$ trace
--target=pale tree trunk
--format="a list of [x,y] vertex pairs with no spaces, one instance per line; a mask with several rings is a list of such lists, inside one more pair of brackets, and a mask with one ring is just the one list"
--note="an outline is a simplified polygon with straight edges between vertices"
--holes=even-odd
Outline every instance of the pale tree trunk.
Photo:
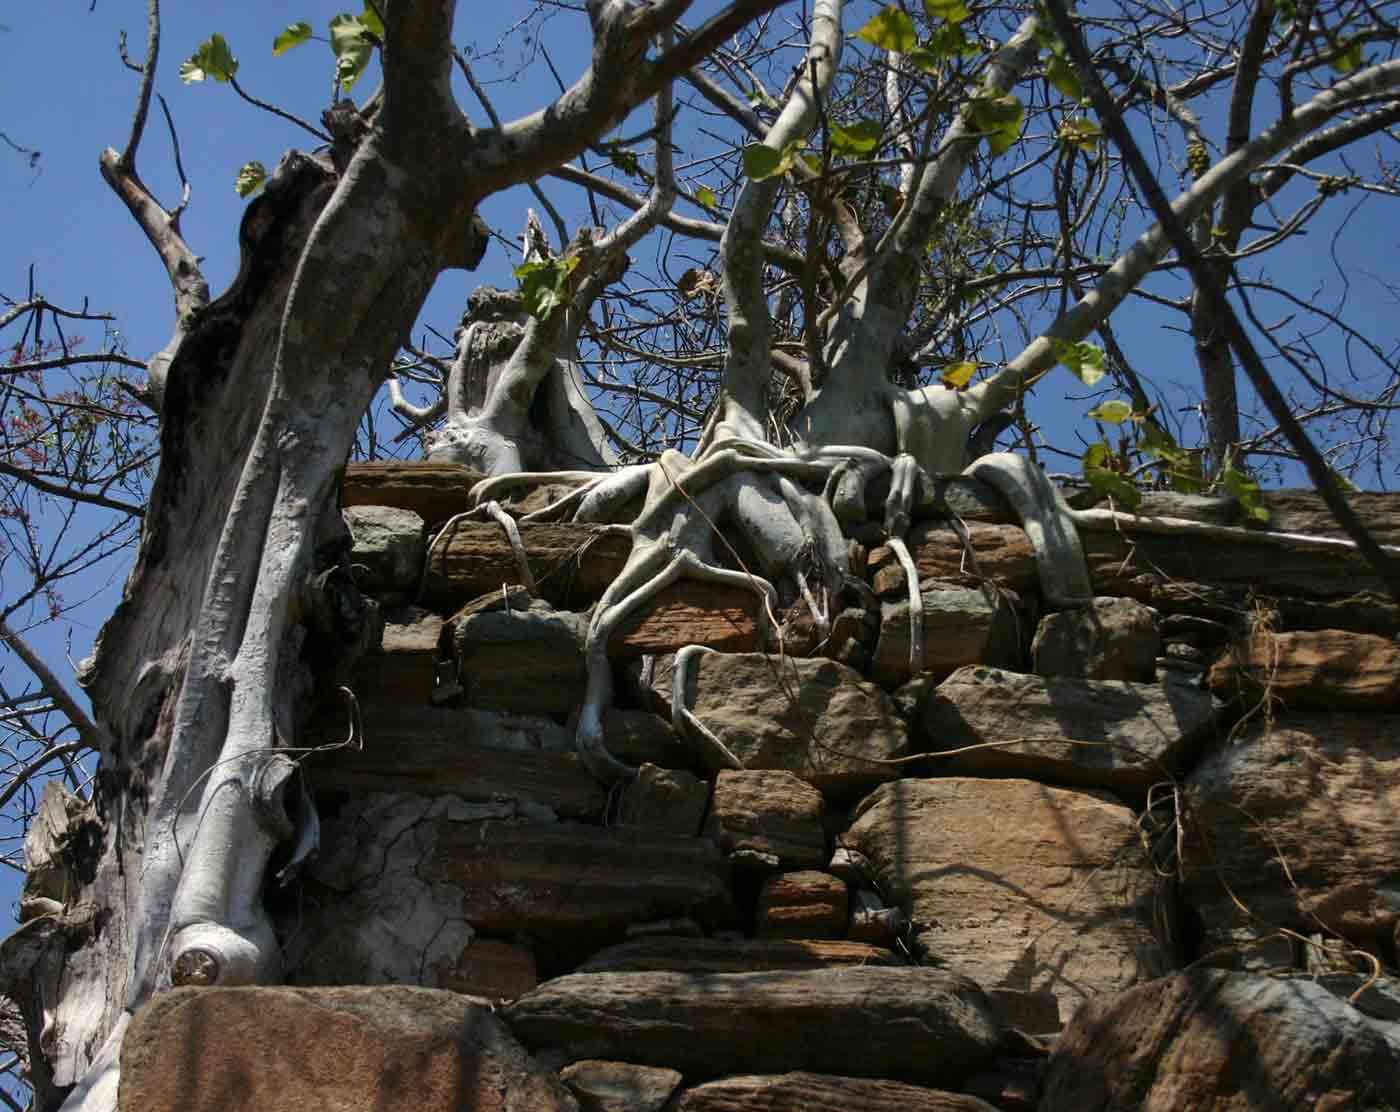
[[[466,120],[450,94],[452,0],[395,0],[385,3],[382,104],[342,172],[305,156],[288,157],[243,221],[241,274],[225,296],[178,327],[161,400],[162,454],[136,568],[85,672],[96,718],[107,734],[91,822],[95,849],[79,870],[81,887],[62,915],[39,921],[2,956],[11,981],[34,983],[34,1049],[53,1069],[39,1105],[104,1112],[114,1107],[120,1037],[129,1012],[167,983],[236,984],[277,979],[281,958],[261,899],[269,857],[294,831],[297,732],[311,678],[303,653],[316,600],[312,574],[336,558],[333,544],[318,552],[317,526],[329,508],[358,424],[439,272],[479,258],[474,212],[481,199],[568,160],[777,0],[738,0],[675,46],[648,55],[651,45],[689,6],[680,0],[640,8],[615,0],[590,3],[595,45],[590,69],[547,111],[496,127],[475,128]],[[170,212],[124,199],[158,247],[170,238]],[[117,159],[117,183],[149,198],[129,159]]]

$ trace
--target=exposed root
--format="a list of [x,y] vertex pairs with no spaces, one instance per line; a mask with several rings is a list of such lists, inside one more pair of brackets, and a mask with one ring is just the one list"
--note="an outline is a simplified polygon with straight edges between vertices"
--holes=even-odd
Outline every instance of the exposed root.
[[710,748],[718,764],[724,767],[739,770],[744,769],[743,762],[686,706],[686,696],[692,663],[702,653],[715,652],[706,646],[692,645],[680,650],[676,655],[672,678],[672,714],[673,724],[678,730],[684,728],[693,740]]
[[904,571],[909,598],[910,614],[910,631],[909,662],[911,678],[923,671],[924,650],[923,637],[923,622],[924,616],[922,594],[917,569],[903,536],[891,535],[888,539],[889,546],[896,556]]
[[510,543],[522,585],[534,596],[538,594],[538,589],[530,567],[528,557],[515,520],[503,510],[498,502],[490,501],[485,504],[485,512],[502,527]]

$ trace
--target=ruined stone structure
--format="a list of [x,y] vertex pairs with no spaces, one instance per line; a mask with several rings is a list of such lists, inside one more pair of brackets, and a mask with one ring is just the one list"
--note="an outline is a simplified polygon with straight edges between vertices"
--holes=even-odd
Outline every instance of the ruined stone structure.
[[[761,592],[681,578],[615,631],[608,645],[615,697],[602,722],[607,752],[639,773],[609,786],[592,776],[574,747],[575,720],[585,697],[587,615],[629,556],[616,527],[461,517],[473,476],[455,464],[351,464],[342,492],[352,571],[378,635],[342,686],[329,685],[302,767],[321,819],[320,848],[296,884],[268,893],[286,963],[284,988],[180,988],[159,995],[135,1018],[122,1046],[121,1107],[128,1112],[249,1108],[659,1111],[1288,1108],[1400,1108],[1400,996],[1394,974],[1400,906],[1400,612],[1306,494],[1270,495],[1274,532],[1158,533],[1126,520],[1081,532],[1093,602],[1058,610],[1045,602],[1030,541],[998,494],[968,478],[949,482],[945,508],[920,508],[907,540],[919,582],[911,593],[904,562],[873,536],[848,538],[853,578],[823,629],[801,604],[763,621]],[[1232,527],[1229,502],[1155,495],[1142,512]],[[1381,495],[1357,498],[1382,543],[1400,542],[1400,503]],[[741,535],[716,548],[734,572],[748,566]],[[558,497],[537,488],[517,514]]]

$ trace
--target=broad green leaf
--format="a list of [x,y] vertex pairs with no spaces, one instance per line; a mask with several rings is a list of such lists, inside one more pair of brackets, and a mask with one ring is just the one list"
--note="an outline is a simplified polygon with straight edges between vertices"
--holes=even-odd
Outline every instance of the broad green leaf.
[[385,35],[385,28],[374,6],[366,0],[360,19],[370,34],[382,45]]
[[1197,448],[1183,451],[1183,458],[1169,467],[1167,475],[1171,489],[1177,493],[1194,494],[1203,493],[1206,484],[1203,467],[1203,452]]
[[1093,386],[1104,377],[1104,355],[1101,349],[1089,342],[1073,342],[1056,339],[1051,339],[1052,350],[1058,362],[1064,365],[1087,386]]
[[1096,149],[1102,137],[1102,127],[1096,122],[1084,117],[1073,117],[1063,121],[1058,130],[1058,138],[1063,142],[1091,154]]
[[313,30],[310,24],[305,22],[299,22],[288,25],[275,39],[273,46],[273,56],[278,56],[307,41],[312,37]]
[[1106,401],[1088,411],[1087,416],[1092,419],[1115,425],[1121,424],[1131,419],[1133,415],[1131,403],[1121,400],[1116,399]]
[[1275,13],[1279,24],[1290,25],[1296,20],[1297,14],[1296,0],[1275,0]]
[[1269,512],[1262,502],[1262,492],[1257,481],[1231,463],[1226,465],[1220,476],[1221,485],[1228,495],[1234,499],[1252,520],[1264,523],[1269,522]]
[[569,276],[577,266],[579,261],[577,256],[562,257],[526,263],[514,269],[513,274],[519,280],[524,308],[533,316],[542,320],[547,319],[555,309],[567,300]]
[[1141,494],[1130,478],[1114,467],[1119,462],[1107,444],[1101,441],[1090,445],[1083,455],[1082,464],[1084,477],[1092,490],[1101,497],[1111,497],[1129,511],[1135,510],[1141,501]]
[[330,46],[336,58],[336,71],[338,80],[345,90],[350,90],[368,65],[373,49],[374,34],[371,29],[361,18],[342,12],[331,19],[329,25]]
[[1151,458],[1173,464],[1183,462],[1187,457],[1187,452],[1181,447],[1168,430],[1155,423],[1145,423],[1139,435],[1138,447]]
[[924,9],[931,20],[943,20],[951,24],[961,23],[969,17],[970,12],[961,0],[923,0]]
[[1352,42],[1332,60],[1331,65],[1336,72],[1343,75],[1351,73],[1360,68],[1364,60],[1361,41],[1359,39]]
[[701,185],[695,189],[694,194],[696,201],[703,206],[712,210],[718,208],[718,199],[714,191],[709,186]]
[[967,36],[960,25],[949,23],[939,26],[928,40],[907,53],[906,57],[912,64],[927,73],[936,74],[944,63],[956,57],[969,57],[977,55],[981,49],[978,43]]
[[266,167],[259,161],[254,160],[246,163],[241,167],[236,177],[234,188],[240,197],[246,198],[261,188],[267,177]]
[[221,82],[228,82],[234,77],[238,69],[238,63],[222,34],[214,33],[209,39],[202,43],[196,52],[180,66],[179,75],[186,84],[201,82],[208,78]]
[[830,124],[830,141],[832,151],[838,155],[852,157],[868,154],[879,148],[882,131],[879,121],[871,119],[861,119],[847,126],[834,123]]
[[943,385],[951,389],[960,389],[966,386],[975,374],[978,366],[975,361],[964,361],[947,365],[939,377]]
[[1046,63],[1046,76],[1051,85],[1066,97],[1076,101],[1082,100],[1084,95],[1081,82],[1071,63],[1064,57],[1054,55]]
[[1010,93],[995,97],[978,97],[970,101],[964,111],[972,127],[987,138],[990,151],[994,156],[1002,154],[1013,145],[1020,136],[1024,120],[1024,107],[1018,98]]
[[866,24],[856,32],[856,37],[884,50],[905,53],[917,46],[917,35],[912,19],[898,7],[891,5],[879,12]]
[[752,143],[745,147],[743,153],[744,172],[752,180],[761,181],[782,173],[785,169],[783,153],[761,143]]
[[634,151],[622,143],[616,142],[602,144],[602,150],[606,153],[613,165],[627,174],[637,176],[640,172],[640,163]]

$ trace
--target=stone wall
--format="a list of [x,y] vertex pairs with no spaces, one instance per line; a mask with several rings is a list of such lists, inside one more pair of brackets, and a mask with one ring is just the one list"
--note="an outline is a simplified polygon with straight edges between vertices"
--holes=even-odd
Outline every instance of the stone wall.
[[[625,787],[600,786],[572,752],[572,719],[583,697],[585,613],[623,564],[627,543],[605,527],[520,524],[528,578],[500,524],[459,518],[470,476],[448,465],[351,465],[343,493],[354,577],[381,612],[384,632],[349,682],[358,712],[331,696],[309,729],[307,776],[323,820],[321,850],[294,891],[272,894],[288,962],[287,988],[168,992],[137,1017],[123,1050],[122,1107],[129,1112],[203,1108],[740,1110],[769,1109],[1400,1108],[1400,939],[1400,610],[1355,556],[1258,541],[1119,532],[1083,534],[1097,596],[1090,608],[1052,612],[1041,603],[1031,545],[993,494],[960,480],[948,494],[961,522],[919,521],[909,535],[922,603],[915,613],[899,562],[872,537],[850,543],[869,590],[850,590],[825,636],[795,607],[778,650],[760,643],[753,596],[681,582],[610,644],[619,700],[604,722],[607,747],[641,773]],[[1273,530],[1323,536],[1333,527],[1310,494],[1272,494]],[[1233,524],[1227,502],[1152,496],[1143,511]],[[1380,541],[1400,541],[1400,500],[1357,496]],[[922,621],[922,659],[911,661],[911,622]]]

